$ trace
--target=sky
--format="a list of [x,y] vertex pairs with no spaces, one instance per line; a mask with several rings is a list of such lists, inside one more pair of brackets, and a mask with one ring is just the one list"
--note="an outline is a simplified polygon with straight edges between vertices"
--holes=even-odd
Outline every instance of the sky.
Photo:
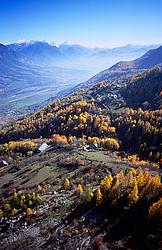
[[121,46],[127,44],[157,44],[162,43],[162,0],[0,0],[0,43],[10,43],[25,39],[26,40],[45,40],[50,42],[61,43],[68,41],[88,46],[99,47],[110,47]]

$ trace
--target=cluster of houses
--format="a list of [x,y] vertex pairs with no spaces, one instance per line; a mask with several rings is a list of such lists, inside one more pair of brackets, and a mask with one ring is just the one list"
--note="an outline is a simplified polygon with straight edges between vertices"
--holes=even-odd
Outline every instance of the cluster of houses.
[[[42,153],[46,151],[51,148],[51,146],[45,143],[42,143],[44,144],[40,144],[42,145],[38,147],[34,152],[35,154]],[[4,169],[8,170],[12,167],[11,164],[10,164],[6,161],[4,160],[0,160],[0,168],[6,168]]]
[[106,98],[107,100],[111,100],[115,99],[115,100],[119,98],[120,97],[116,94],[112,92],[111,92],[109,93],[108,93]]
[[[47,144],[48,143],[42,143],[34,152],[35,154],[42,153],[48,151],[48,150],[53,148],[52,146]],[[99,149],[99,147],[97,143],[92,143],[85,145],[83,148],[84,151],[91,152],[95,151]],[[3,168],[7,170],[7,171],[11,169],[13,166],[6,161],[4,160],[0,160],[0,168]],[[75,147],[82,147],[82,141],[79,139],[74,142],[73,142],[72,146]],[[122,158],[124,158],[128,156],[126,152],[124,151],[120,151],[118,155]],[[150,171],[152,175],[159,175],[159,171]],[[160,173],[161,179],[162,177],[162,173]],[[137,166],[132,166],[135,167]]]
[[[51,146],[45,143],[44,143],[37,149],[36,149],[35,153],[42,153],[52,148]],[[83,150],[86,151],[94,151],[98,149],[98,144],[96,143],[97,144],[93,143],[90,143],[92,144],[88,144],[83,147]],[[73,142],[72,146],[75,147],[81,147],[82,145],[82,141],[80,139],[76,140],[75,142]]]

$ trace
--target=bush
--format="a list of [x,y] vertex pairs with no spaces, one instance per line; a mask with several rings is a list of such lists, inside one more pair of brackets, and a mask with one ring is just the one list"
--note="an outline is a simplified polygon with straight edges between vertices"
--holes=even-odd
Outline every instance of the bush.
[[28,151],[30,151],[30,152],[34,150],[36,148],[36,144],[34,142],[30,141],[10,141],[6,146],[6,151],[9,151],[17,153],[27,154]]
[[111,150],[118,150],[120,146],[117,140],[113,138],[105,138],[103,139],[102,140],[102,144],[104,148]]
[[4,209],[7,211],[11,211],[11,205],[7,203],[4,205]]
[[6,151],[5,146],[0,145],[0,154],[1,154],[5,153],[5,149]]
[[43,199],[38,193],[34,193],[30,194],[31,193],[25,193],[21,190],[17,192],[14,189],[14,192],[12,200],[11,199],[10,203],[11,204],[7,203],[0,209],[2,215],[5,216],[10,216],[10,215],[14,216],[25,212],[27,216],[29,216],[33,214],[32,210],[35,208],[39,209],[38,208],[38,206],[43,203]]
[[3,217],[4,215],[4,213],[2,209],[0,209],[0,217]]

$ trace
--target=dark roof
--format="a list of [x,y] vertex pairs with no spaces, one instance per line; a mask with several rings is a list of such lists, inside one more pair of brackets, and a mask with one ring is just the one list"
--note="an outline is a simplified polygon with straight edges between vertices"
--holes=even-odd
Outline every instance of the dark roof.
[[89,147],[91,149],[97,149],[97,146],[94,144],[90,144]]

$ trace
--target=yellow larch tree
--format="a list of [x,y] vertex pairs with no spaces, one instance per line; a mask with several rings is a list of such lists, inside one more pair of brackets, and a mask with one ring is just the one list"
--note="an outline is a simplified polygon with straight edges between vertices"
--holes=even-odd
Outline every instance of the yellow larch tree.
[[103,200],[103,196],[101,192],[101,190],[99,187],[96,192],[96,198],[95,196],[96,200],[97,205],[98,204],[102,202]]
[[78,184],[76,192],[80,195],[83,193],[83,188],[81,184]]
[[67,177],[64,181],[64,188],[67,189],[70,187],[70,182],[68,178]]
[[133,190],[132,191],[129,195],[129,199],[130,203],[136,203],[139,198],[138,189],[137,181],[135,178]]

